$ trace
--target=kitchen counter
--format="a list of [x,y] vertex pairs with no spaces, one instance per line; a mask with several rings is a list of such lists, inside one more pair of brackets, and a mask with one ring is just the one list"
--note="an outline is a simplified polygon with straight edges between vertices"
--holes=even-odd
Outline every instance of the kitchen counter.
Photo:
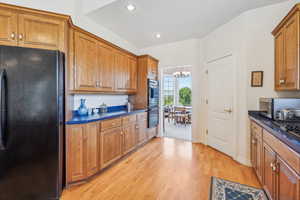
[[274,122],[274,120],[261,116],[259,111],[249,111],[248,114],[249,114],[249,118],[254,121],[265,129],[281,141],[287,145],[296,152],[300,154],[300,137],[298,137],[281,129]]
[[148,111],[145,109],[136,109],[138,110],[133,110],[130,112],[126,111],[128,110],[123,110],[108,112],[109,113],[96,114],[85,116],[73,116],[73,118],[65,123],[68,125],[77,124],[82,124],[87,123],[104,120],[119,117],[134,114]]

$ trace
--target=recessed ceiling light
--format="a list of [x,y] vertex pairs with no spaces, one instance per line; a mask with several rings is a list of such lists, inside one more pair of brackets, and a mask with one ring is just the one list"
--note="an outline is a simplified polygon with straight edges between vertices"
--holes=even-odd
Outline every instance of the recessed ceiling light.
[[157,39],[161,38],[161,34],[157,33],[156,36],[156,38],[159,38]]
[[128,3],[127,8],[129,11],[134,11],[136,9],[135,5],[131,4],[129,4]]

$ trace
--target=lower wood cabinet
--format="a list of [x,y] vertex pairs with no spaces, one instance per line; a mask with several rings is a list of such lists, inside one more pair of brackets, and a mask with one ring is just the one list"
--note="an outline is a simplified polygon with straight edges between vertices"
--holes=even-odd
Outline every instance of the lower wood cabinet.
[[146,142],[148,138],[147,125],[147,121],[145,120],[143,121],[138,121],[137,127],[138,129],[137,128],[138,136],[138,143],[141,144]]
[[84,179],[88,176],[94,175],[98,171],[99,165],[98,159],[99,143],[99,123],[90,123],[88,124],[67,126],[67,140],[66,144],[67,148],[66,154],[67,162],[67,182],[74,182],[79,181]]
[[126,154],[134,149],[138,143],[137,132],[137,127],[135,123],[132,123],[124,127],[123,128],[123,154]]
[[97,123],[88,123],[86,126],[85,133],[86,136],[85,140],[86,146],[86,160],[87,176],[91,176],[97,173],[99,169],[100,165],[99,164],[99,138],[99,124]]
[[[258,126],[255,122],[251,122],[251,159],[253,167],[264,189],[270,200],[300,200],[300,155],[295,152],[267,131]],[[263,130],[261,139],[259,139],[259,135],[257,130]],[[260,148],[262,149],[260,152]]]
[[276,192],[277,200],[300,200],[300,176],[292,169],[290,167],[280,156],[277,156],[276,169],[277,175],[277,179],[276,186],[277,184]]
[[264,143],[263,148],[263,159],[264,173],[263,186],[265,190],[269,197],[270,197],[274,200],[276,199],[276,184],[275,186],[276,180],[276,174],[274,169],[275,165],[276,158],[276,154],[269,146]]
[[122,130],[120,126],[119,128],[115,128],[107,130],[103,132],[101,132],[101,168],[105,168],[106,167],[110,164],[118,159],[122,156]]
[[146,142],[156,135],[157,129],[147,129],[147,112],[125,116],[121,118],[119,117],[98,122],[74,125],[67,125],[66,142],[66,172],[67,176],[66,181],[67,186],[85,181],[89,178],[96,174],[136,148],[141,144]]
[[66,162],[67,172],[66,174],[67,178],[67,182],[75,182],[86,178],[86,173],[85,156],[85,146],[84,142],[85,134],[85,127],[81,125],[73,125],[71,126],[67,126],[66,151],[67,164]]

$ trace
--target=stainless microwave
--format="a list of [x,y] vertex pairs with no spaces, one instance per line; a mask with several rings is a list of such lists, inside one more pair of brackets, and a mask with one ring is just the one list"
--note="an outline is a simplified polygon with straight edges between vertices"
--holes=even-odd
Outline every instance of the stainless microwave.
[[291,109],[295,110],[300,109],[300,99],[298,98],[260,98],[259,101],[259,108],[261,115],[270,118],[274,120],[278,120],[280,111],[286,109]]

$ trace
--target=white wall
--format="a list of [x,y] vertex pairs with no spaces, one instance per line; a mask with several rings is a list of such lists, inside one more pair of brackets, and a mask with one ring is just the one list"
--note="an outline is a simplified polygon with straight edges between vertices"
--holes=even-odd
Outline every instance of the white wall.
[[[204,59],[201,68],[205,70],[208,61],[221,57],[228,54],[233,54],[237,62],[237,74],[238,78],[237,82],[238,86],[237,91],[237,120],[236,124],[237,132],[237,154],[235,157],[236,160],[244,164],[250,165],[250,160],[249,143],[250,139],[249,129],[248,110],[258,110],[258,97],[275,97],[279,96],[286,97],[300,97],[299,92],[283,92],[279,93],[274,91],[274,40],[271,32],[280,21],[299,0],[295,0],[269,6],[248,11],[237,17],[208,35],[202,39],[203,46],[202,53],[204,53]],[[252,88],[250,84],[251,74],[255,70],[264,71],[264,86],[261,88]],[[205,138],[205,133],[204,131],[207,127],[207,123],[201,123],[201,133],[203,138]],[[207,80],[204,78],[201,81],[201,86],[207,88]],[[201,101],[201,110],[207,111],[207,106]],[[201,95],[203,99],[208,95],[205,89]],[[202,115],[207,115],[207,112]]]
[[47,1],[43,0],[1,0],[0,2],[15,5],[42,10],[55,12],[63,14],[71,15],[74,24],[92,33],[129,51],[133,53],[138,54],[139,50],[136,46],[130,43],[115,33],[97,24],[92,20],[86,16],[86,14],[83,10],[83,0],[51,0]]
[[199,85],[199,80],[198,76],[200,68],[200,61],[201,41],[198,39],[192,39],[168,44],[146,48],[141,50],[141,54],[149,54],[153,56],[159,60],[159,66],[160,72],[162,68],[168,67],[185,66],[192,66],[192,86],[193,90],[192,99],[193,112],[192,119],[193,122],[192,127],[192,138],[194,142],[198,142],[201,140],[200,136],[201,136],[198,122],[200,121],[199,116],[200,116],[199,105],[199,98],[200,94]]

